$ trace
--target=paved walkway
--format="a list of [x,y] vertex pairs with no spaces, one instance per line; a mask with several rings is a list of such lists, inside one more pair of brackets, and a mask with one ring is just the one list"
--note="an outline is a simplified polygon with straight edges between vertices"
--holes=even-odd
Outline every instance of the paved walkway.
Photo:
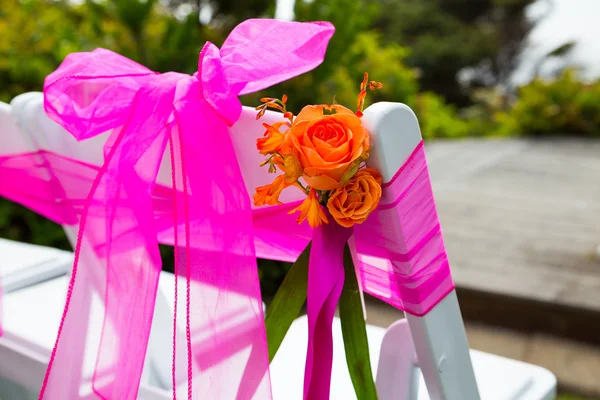
[[559,139],[534,141],[536,140],[497,140],[437,141],[426,146],[434,190],[455,281],[460,287],[600,312],[600,141]]

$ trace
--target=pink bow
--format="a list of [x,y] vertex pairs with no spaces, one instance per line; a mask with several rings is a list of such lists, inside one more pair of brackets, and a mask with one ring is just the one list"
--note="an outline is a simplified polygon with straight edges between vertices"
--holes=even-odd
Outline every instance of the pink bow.
[[[58,336],[39,398],[58,399],[73,398],[85,377],[81,360],[70,350],[71,344],[81,342],[81,314],[71,311],[87,298],[81,279],[92,281],[106,308],[92,383],[93,390],[100,399],[136,399],[143,367],[161,268],[153,197],[158,170],[168,146],[175,195],[171,196],[174,222],[175,273],[185,276],[186,344],[173,341],[173,346],[187,348],[187,373],[173,370],[174,397],[177,385],[188,380],[187,398],[270,398],[268,361],[252,231],[252,216],[248,196],[227,129],[240,116],[241,106],[237,96],[264,88],[310,70],[322,62],[327,44],[334,31],[330,23],[299,23],[270,20],[248,20],[235,28],[220,49],[208,42],[200,53],[198,73],[192,76],[171,72],[160,75],[124,57],[104,49],[69,55],[60,67],[46,79],[44,91],[46,113],[80,141],[110,131],[105,147],[105,161],[94,180],[82,211],[74,266]],[[90,341],[95,332],[89,331],[85,340]]]
[[[173,387],[188,382],[188,397],[200,392],[203,398],[271,398],[262,313],[254,256],[293,261],[312,237],[308,298],[309,342],[305,378],[305,399],[328,399],[332,360],[331,323],[344,278],[341,260],[344,243],[353,234],[360,277],[364,291],[414,315],[424,315],[454,288],[432,193],[422,142],[390,182],[385,183],[381,204],[365,223],[349,230],[330,224],[313,231],[295,222],[295,217],[287,214],[295,203],[250,211],[249,200],[226,127],[236,121],[242,108],[236,95],[260,89],[315,67],[320,63],[334,28],[324,23],[301,24],[252,19],[236,27],[220,51],[209,42],[201,51],[198,74],[191,76],[174,73],[158,74],[107,50],[72,55],[46,80],[46,112],[80,140],[107,132],[104,166],[98,168],[47,151],[0,158],[4,180],[0,182],[0,193],[33,208],[56,221],[69,224],[81,218],[77,254],[85,268],[75,266],[60,332],[40,398],[74,398],[87,376],[75,347],[87,348],[97,330],[81,328],[88,280],[102,296],[106,311],[91,385],[100,399],[135,399],[147,345],[160,265],[156,240],[176,245],[176,273],[185,277],[186,341],[174,340],[175,356],[187,356],[187,371],[173,370]],[[56,184],[38,177],[46,167],[61,184],[63,201],[50,207],[43,197],[56,198]],[[154,183],[161,161],[171,163],[173,188]]]

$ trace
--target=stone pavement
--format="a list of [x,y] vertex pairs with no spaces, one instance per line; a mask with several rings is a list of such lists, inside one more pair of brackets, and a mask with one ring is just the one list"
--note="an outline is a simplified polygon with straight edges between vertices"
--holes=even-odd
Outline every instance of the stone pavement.
[[525,139],[435,141],[426,145],[432,181],[454,279],[458,287],[575,309],[600,313],[600,256],[598,249],[600,242],[600,140],[557,138],[535,140]]

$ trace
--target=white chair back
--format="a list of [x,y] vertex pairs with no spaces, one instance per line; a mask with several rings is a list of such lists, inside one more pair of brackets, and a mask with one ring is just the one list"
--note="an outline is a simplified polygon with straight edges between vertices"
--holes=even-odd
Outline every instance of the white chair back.
[[[9,149],[2,141],[6,135],[0,135],[0,149],[5,153],[16,154],[43,150],[63,155],[67,155],[94,165],[102,162],[102,136],[84,143],[78,143],[75,139],[47,117],[43,110],[43,94],[39,92],[30,92],[16,97],[7,108],[13,121],[14,142]],[[78,354],[85,366],[84,374],[91,376],[96,362],[86,354],[86,348],[98,348],[102,323],[103,307],[94,287],[90,287],[86,301],[71,305],[72,312],[82,316],[80,323],[83,332],[78,339],[64,338],[69,343],[71,352]],[[26,386],[32,392],[39,390],[50,350],[48,340],[48,336],[52,345],[54,341],[55,330],[60,319],[60,313],[41,331],[21,344],[34,349],[35,357],[26,357],[7,346],[15,358],[22,358],[21,362],[33,363],[37,372],[43,366],[40,373],[32,374],[24,381],[19,372],[10,376]],[[38,289],[53,298],[57,297],[64,301],[67,279],[63,277],[48,283]],[[144,384],[140,389],[140,398],[155,399],[169,398],[160,391],[154,393],[153,389]],[[74,248],[77,236],[77,225],[63,225],[65,232]],[[48,201],[61,201],[62,189],[59,182],[55,181],[56,187],[54,193],[57,197]],[[90,331],[99,333],[91,338],[92,343],[86,343],[83,339],[89,326]],[[147,383],[151,380],[149,364],[144,370],[142,382]],[[158,325],[169,326],[170,320],[154,319]],[[72,265],[72,255],[68,267],[61,272],[69,272]],[[88,273],[95,268],[83,268],[80,273]],[[31,297],[30,293],[26,294],[19,293],[18,296]],[[147,361],[153,356],[150,350]],[[62,312],[62,304],[60,304],[60,312]],[[48,172],[49,179],[53,176]]]
[[35,150],[33,144],[29,141],[27,137],[20,134],[19,129],[12,113],[12,109],[11,105],[1,102],[0,103],[0,157],[10,155],[20,154]]

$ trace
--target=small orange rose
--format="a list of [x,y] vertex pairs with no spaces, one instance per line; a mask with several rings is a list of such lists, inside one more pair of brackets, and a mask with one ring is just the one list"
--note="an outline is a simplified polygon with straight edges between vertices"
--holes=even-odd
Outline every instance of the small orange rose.
[[300,224],[307,218],[310,226],[314,228],[318,227],[322,223],[328,223],[328,220],[322,206],[320,205],[314,189],[311,189],[307,197],[300,206],[290,211],[289,214],[296,213],[294,212],[300,211],[300,215],[297,222]]
[[382,190],[381,185],[382,179],[378,172],[371,168],[366,168],[359,171],[344,185],[331,192],[327,205],[328,210],[336,221],[342,226],[347,228],[351,227],[355,224],[360,224],[364,222],[372,211],[377,207],[381,198]]
[[325,105],[305,106],[295,119],[290,129],[292,142],[297,152],[304,175],[304,179],[309,186],[317,190],[332,190],[337,188],[342,178],[352,163],[367,155],[370,148],[369,137],[368,133],[361,123],[360,119],[350,110],[340,105],[326,106]]

